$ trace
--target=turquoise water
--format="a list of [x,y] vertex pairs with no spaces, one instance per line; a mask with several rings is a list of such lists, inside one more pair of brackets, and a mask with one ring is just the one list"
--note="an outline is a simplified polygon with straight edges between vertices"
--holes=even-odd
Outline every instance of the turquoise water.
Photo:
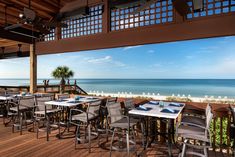
[[[162,95],[169,95],[176,94],[174,95],[180,94],[180,95],[184,94],[186,95],[190,94],[192,96],[199,96],[204,97],[205,95],[212,96],[227,96],[231,98],[235,98],[235,79],[77,79],[78,85],[86,91],[97,91],[101,92],[102,91],[107,93],[116,92],[114,93],[121,92],[131,92],[134,94],[142,94],[143,92],[148,93],[159,93]],[[27,79],[0,79],[0,85],[29,85],[29,80]],[[59,80],[55,80],[51,79],[49,84],[54,84],[59,83]],[[42,85],[43,79],[39,79],[37,83]],[[69,82],[73,83],[74,79]]]

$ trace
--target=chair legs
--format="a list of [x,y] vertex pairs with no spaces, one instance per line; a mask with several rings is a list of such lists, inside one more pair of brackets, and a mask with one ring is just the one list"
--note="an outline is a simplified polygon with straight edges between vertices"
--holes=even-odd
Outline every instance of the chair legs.
[[[185,139],[183,143],[183,147],[182,151],[179,155],[179,157],[187,157],[187,155],[193,155],[203,157],[208,157],[208,147],[204,146],[203,149],[203,154],[196,152],[190,151],[186,151],[187,145],[191,146],[192,147],[196,147],[194,145],[186,143],[190,140],[186,139]],[[197,148],[199,148],[198,146]]]
[[184,139],[183,148],[181,153],[181,157],[184,157],[185,156],[186,148],[187,138],[185,141]]
[[129,141],[129,131],[127,129],[126,134],[126,139],[127,147],[127,151],[128,157],[130,156],[130,152]]
[[[89,154],[91,151],[91,124],[88,124],[88,128],[87,126],[88,130],[88,144]],[[86,136],[86,135],[85,134],[85,136]]]
[[[134,127],[133,126],[132,130],[133,128],[132,133],[134,141],[133,143],[130,139],[130,131],[128,130],[125,131],[126,137],[126,146],[127,156],[129,157],[130,155],[130,143],[134,144],[135,149],[136,147],[135,137],[134,133],[135,135],[134,131]],[[112,153],[112,149],[119,149],[114,147],[113,148],[114,137],[116,133],[118,128],[114,128],[111,140],[110,149],[110,157],[111,157]]]
[[116,127],[113,131],[112,138],[111,138],[110,151],[110,157],[111,157],[112,149],[112,145],[114,140],[114,136],[116,131]]

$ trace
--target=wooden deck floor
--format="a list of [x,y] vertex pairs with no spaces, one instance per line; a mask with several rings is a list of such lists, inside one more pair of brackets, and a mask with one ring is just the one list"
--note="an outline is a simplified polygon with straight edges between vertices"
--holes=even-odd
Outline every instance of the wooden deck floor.
[[[0,117],[0,157],[79,157],[109,157],[109,146],[108,148],[109,143],[106,143],[107,149],[99,148],[97,140],[92,141],[92,150],[89,154],[85,144],[80,144],[75,151],[74,144],[74,138],[66,139],[62,139],[60,140],[55,137],[55,133],[50,136],[50,140],[48,143],[45,138],[45,133],[40,133],[40,139],[36,139],[36,133],[25,131],[24,130],[23,135],[19,135],[19,133],[11,133],[11,127],[4,127],[2,123],[2,119]],[[167,156],[167,147],[163,144],[154,144],[145,152],[143,156],[163,157]],[[113,154],[114,157],[122,157],[126,156],[126,152],[120,152],[114,151]],[[227,156],[221,153],[210,152],[210,157],[222,157]],[[178,150],[174,148],[173,153],[174,153],[174,157],[178,156]],[[138,151],[141,151],[141,148],[139,146]],[[135,156],[134,152],[131,156]]]

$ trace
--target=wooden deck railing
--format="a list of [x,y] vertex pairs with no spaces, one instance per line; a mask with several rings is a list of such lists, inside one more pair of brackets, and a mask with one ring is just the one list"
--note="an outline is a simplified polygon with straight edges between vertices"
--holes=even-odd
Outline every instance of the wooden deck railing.
[[[37,92],[44,93],[59,93],[60,91],[60,85],[38,85],[37,88]],[[64,88],[64,92],[76,94],[88,94],[85,91],[76,84],[66,84]],[[30,87],[28,86],[0,86],[0,89],[7,90],[23,92],[29,92]]]

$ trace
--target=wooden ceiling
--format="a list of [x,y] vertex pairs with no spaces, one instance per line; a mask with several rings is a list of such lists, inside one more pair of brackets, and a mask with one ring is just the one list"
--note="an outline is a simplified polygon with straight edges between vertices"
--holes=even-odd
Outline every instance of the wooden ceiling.
[[23,43],[11,40],[5,39],[0,38],[0,41],[1,47],[6,47],[15,46],[19,44],[25,44]]
[[[0,0],[0,26],[2,30],[0,31],[3,31],[5,26],[9,26],[10,25],[19,23],[20,19],[19,14],[23,12],[24,7],[29,7],[29,0]],[[68,3],[75,0],[31,0],[30,3],[31,9],[35,11],[38,17],[40,17],[43,21],[47,22],[51,20],[59,11],[61,7],[62,7],[67,3]],[[14,41],[13,42],[14,38],[13,36],[11,40],[0,38],[0,48],[4,47],[6,51],[7,50],[12,51],[18,50],[18,45],[20,44],[25,46],[22,47],[25,47],[29,44],[25,44],[21,42]],[[28,30],[32,30],[32,26],[25,24],[24,23],[23,27],[26,31]],[[38,32],[38,30],[34,29],[35,32]],[[85,0],[81,0],[82,3]]]
[[[20,21],[19,14],[22,13],[24,7],[29,7],[29,0],[0,0],[0,26],[5,26],[11,24],[15,24]],[[71,0],[31,0],[31,9],[32,9],[36,12],[39,17],[46,21],[50,20],[52,18],[58,13],[60,8],[62,7],[67,3],[73,1]],[[28,28],[30,26],[25,25],[24,27]]]

